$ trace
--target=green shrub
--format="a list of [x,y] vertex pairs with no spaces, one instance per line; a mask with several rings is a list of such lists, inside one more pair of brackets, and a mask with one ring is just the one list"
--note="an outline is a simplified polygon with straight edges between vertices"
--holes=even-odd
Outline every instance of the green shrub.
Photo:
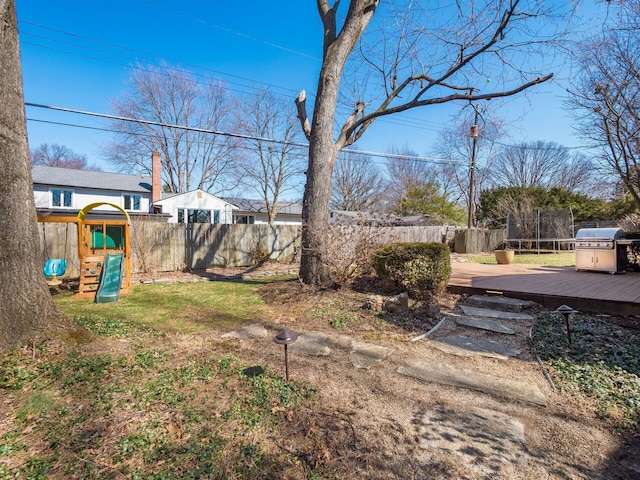
[[373,266],[377,274],[381,278],[390,280],[407,290],[409,294],[416,298],[427,299],[444,291],[451,274],[450,259],[450,249],[443,243],[431,242],[429,243],[397,243],[386,245],[375,252],[373,258]]

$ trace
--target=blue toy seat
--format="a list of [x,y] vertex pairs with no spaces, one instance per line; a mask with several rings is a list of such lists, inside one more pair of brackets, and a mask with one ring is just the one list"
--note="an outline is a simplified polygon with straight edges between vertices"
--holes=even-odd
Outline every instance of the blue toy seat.
[[67,263],[66,259],[48,259],[45,264],[43,268],[43,272],[46,278],[50,279],[55,276],[59,277],[63,276],[66,270]]

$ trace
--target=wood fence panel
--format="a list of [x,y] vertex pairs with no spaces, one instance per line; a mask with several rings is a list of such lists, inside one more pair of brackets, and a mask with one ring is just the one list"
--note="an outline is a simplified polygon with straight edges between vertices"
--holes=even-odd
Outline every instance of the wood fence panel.
[[80,275],[80,265],[78,253],[78,249],[77,234],[78,236],[77,224],[73,223],[67,223],[55,222],[45,223],[38,223],[38,228],[40,240],[42,265],[44,265],[48,259],[57,258],[62,258],[67,260],[66,276],[76,277]]
[[248,266],[254,264],[256,258],[261,256],[263,252],[269,255],[271,259],[281,261],[292,261],[300,250],[300,227],[284,225],[272,226],[266,224],[252,225],[192,225],[186,225],[186,267],[194,269],[206,268],[210,266]]
[[459,229],[455,235],[455,245],[454,249],[456,253],[475,253],[492,252],[506,239],[506,230],[464,229]]
[[437,242],[442,243],[446,234],[447,226],[412,226],[390,227],[380,227],[381,233],[380,237],[383,243],[396,242],[405,242],[409,243],[418,242]]
[[268,248],[271,253],[269,257],[273,260],[292,263],[300,260],[301,244],[301,234],[302,230],[301,226],[289,225],[283,225],[270,228],[268,239]]
[[[171,271],[186,269],[203,269],[213,266],[246,266],[254,264],[255,257],[267,252],[272,260],[284,262],[300,261],[301,225],[234,225],[182,224],[162,223],[144,219],[133,221],[130,229],[132,257],[132,273]],[[73,223],[45,223],[39,224],[43,265],[47,258],[66,258],[69,266],[67,272],[68,276],[79,276],[80,270],[77,245],[77,225]],[[380,227],[380,233],[375,235],[381,243],[394,242],[443,242],[447,233],[447,227],[437,226],[419,227]]]
[[184,231],[184,225],[162,223],[146,220],[133,220],[131,226],[132,272],[141,272],[173,271],[183,269],[185,264]]

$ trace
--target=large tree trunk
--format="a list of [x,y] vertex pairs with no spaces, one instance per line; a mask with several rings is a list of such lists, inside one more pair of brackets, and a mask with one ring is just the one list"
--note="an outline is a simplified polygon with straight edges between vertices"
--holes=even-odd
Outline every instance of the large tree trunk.
[[15,4],[13,0],[0,0],[0,106],[0,171],[0,197],[2,201],[0,218],[0,351],[22,345],[31,340],[61,328],[68,328],[72,323],[55,306],[45,281],[40,260],[38,231],[27,140]]
[[[343,134],[334,142],[335,116],[339,86],[347,59],[371,18],[379,0],[352,0],[349,5],[349,10],[341,32],[337,32],[336,26],[337,2],[331,8],[326,0],[318,0],[319,11],[324,27],[324,43],[322,68],[319,76],[311,130],[309,136],[309,161],[303,202],[302,223],[302,248],[300,278],[307,285],[327,285],[330,280],[327,264],[323,257],[330,254],[327,242],[327,234],[333,170],[338,153],[349,141]],[[304,124],[303,115],[299,115]]]
[[328,254],[327,231],[332,183],[332,174],[337,155],[342,147],[335,144],[333,138],[335,113],[340,80],[348,52],[338,51],[334,44],[325,54],[323,65],[319,78],[316,99],[314,107],[311,135],[309,141],[309,160],[306,175],[307,179],[303,198],[302,221],[302,236],[301,241],[302,249],[300,273],[301,280],[307,285],[327,285],[330,280],[327,262],[323,261],[323,257]]
[[302,221],[302,236],[301,240],[302,248],[300,275],[301,280],[307,285],[327,285],[330,280],[327,264],[322,258],[329,253],[327,242],[327,230],[329,215],[329,204],[331,193],[333,167],[337,153],[331,137],[332,128],[315,128],[310,142],[307,178],[303,200]]

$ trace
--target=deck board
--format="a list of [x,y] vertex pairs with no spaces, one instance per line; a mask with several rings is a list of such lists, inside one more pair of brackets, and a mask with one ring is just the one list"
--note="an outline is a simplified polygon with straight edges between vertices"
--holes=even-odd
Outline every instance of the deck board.
[[640,315],[640,273],[636,272],[612,275],[606,272],[575,271],[575,268],[517,264],[503,265],[453,262],[449,287],[465,288],[479,290],[490,290],[521,293],[527,295],[537,296],[560,297],[574,302],[595,305],[600,301],[609,304],[618,303],[624,306],[625,311],[636,310]]

